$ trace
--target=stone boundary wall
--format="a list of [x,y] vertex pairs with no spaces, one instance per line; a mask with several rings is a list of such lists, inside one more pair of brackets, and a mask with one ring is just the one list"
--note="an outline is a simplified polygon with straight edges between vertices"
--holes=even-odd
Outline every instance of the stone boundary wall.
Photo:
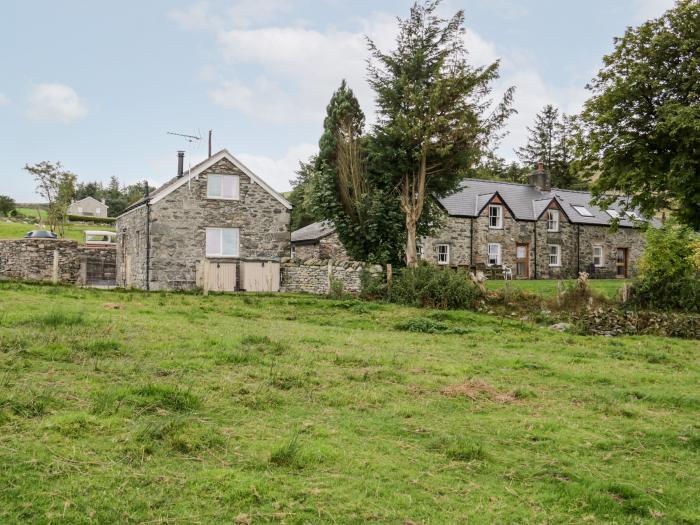
[[304,260],[283,258],[281,263],[280,278],[281,292],[303,292],[322,295],[327,294],[330,290],[331,279],[342,283],[344,292],[355,294],[361,292],[361,277],[363,272],[368,272],[372,275],[378,275],[383,273],[382,267],[378,265],[368,265],[354,261],[342,261],[311,259]]
[[87,276],[85,262],[87,258],[103,261],[107,265],[115,266],[116,260],[116,249],[109,247],[87,247],[72,240],[44,239],[19,239],[17,240],[0,240],[0,280],[54,281],[63,283],[78,284],[85,284]]

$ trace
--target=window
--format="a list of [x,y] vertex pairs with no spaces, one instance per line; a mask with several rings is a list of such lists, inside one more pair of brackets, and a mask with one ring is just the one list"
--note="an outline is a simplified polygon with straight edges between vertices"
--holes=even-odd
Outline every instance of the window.
[[620,218],[620,213],[616,210],[612,209],[608,209],[607,211],[608,215],[610,215],[611,218],[616,219]]
[[501,245],[496,243],[489,243],[488,246],[488,265],[491,266],[495,265],[496,266],[501,266]]
[[80,205],[77,209],[78,209],[78,214],[82,214],[83,213],[83,209]]
[[422,245],[421,244],[417,244],[416,247],[417,259],[419,260],[423,260],[424,258],[424,249]]
[[572,205],[572,206],[577,213],[583,216],[588,217],[593,217],[593,215],[585,206],[579,205]]
[[295,258],[296,254],[295,244],[291,244],[291,248],[290,253],[291,258]]
[[101,208],[100,207],[96,207],[95,213],[98,214],[102,213],[101,212]]
[[593,245],[593,262],[595,267],[600,267],[604,266],[603,257],[603,247],[600,245]]
[[546,215],[547,221],[547,232],[559,232],[559,223],[560,215],[558,210],[548,210]]
[[559,245],[549,245],[549,267],[557,267],[561,265],[561,253]]
[[236,175],[220,175],[212,174],[207,176],[207,198],[220,199],[239,200],[239,177]]
[[503,227],[503,214],[501,205],[489,205],[489,227],[493,229],[499,229]]
[[449,264],[449,245],[445,244],[438,244],[437,247],[437,262],[441,265],[445,265]]
[[206,228],[206,255],[209,257],[239,257],[239,228]]

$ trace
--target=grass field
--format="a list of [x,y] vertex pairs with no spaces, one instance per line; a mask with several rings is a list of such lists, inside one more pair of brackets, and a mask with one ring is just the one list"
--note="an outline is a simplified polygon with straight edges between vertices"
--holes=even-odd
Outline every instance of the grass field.
[[25,217],[33,219],[37,219],[38,215],[40,215],[42,219],[46,219],[47,213],[44,209],[26,208],[21,207],[17,209],[18,214]]
[[[0,239],[18,239],[23,237],[28,231],[40,229],[37,224],[30,224],[19,222],[8,222],[0,220]],[[70,223],[66,225],[64,238],[78,241],[79,242],[84,242],[84,230],[92,230],[115,231],[114,227],[110,226],[95,224],[80,224]]]
[[[557,280],[515,280],[507,282],[516,289],[540,295],[551,297],[556,294],[557,286]],[[591,279],[588,281],[591,290],[595,293],[611,298],[617,297],[618,291],[627,281],[622,279]],[[501,290],[505,285],[505,281],[501,280],[488,280],[486,284],[488,290]],[[562,282],[565,286],[575,282],[575,280],[563,280]]]
[[700,523],[700,361],[697,342],[649,337],[604,338],[575,336],[470,312],[434,312],[390,305],[286,295],[198,295],[87,290],[0,282],[0,523],[338,523],[445,524],[468,523]]

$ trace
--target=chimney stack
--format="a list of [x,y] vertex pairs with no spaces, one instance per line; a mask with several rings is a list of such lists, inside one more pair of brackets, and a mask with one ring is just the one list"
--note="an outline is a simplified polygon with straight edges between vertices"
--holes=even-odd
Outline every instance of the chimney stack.
[[535,187],[538,191],[547,192],[551,190],[551,182],[549,173],[545,171],[544,167],[544,163],[540,161],[537,165],[537,169],[531,173],[528,177],[528,184]]
[[184,157],[185,152],[183,151],[179,151],[177,152],[178,158],[177,178],[178,177],[182,177],[183,173]]

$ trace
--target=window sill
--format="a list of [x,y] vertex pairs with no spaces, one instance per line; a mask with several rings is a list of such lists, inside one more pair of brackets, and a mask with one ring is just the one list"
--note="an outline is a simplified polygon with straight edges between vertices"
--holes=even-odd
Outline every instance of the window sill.
[[210,254],[206,254],[205,258],[212,259],[237,259],[241,257],[238,255],[224,255]]
[[449,262],[437,262],[438,265],[443,266],[448,266],[449,264]]
[[561,264],[549,264],[549,267],[552,268],[560,268],[561,266]]
[[240,199],[241,198],[236,198],[216,197],[208,196],[207,195],[206,200],[215,200],[234,201],[239,201]]
[[548,228],[547,233],[560,233],[560,230],[559,229],[555,230],[549,230]]

